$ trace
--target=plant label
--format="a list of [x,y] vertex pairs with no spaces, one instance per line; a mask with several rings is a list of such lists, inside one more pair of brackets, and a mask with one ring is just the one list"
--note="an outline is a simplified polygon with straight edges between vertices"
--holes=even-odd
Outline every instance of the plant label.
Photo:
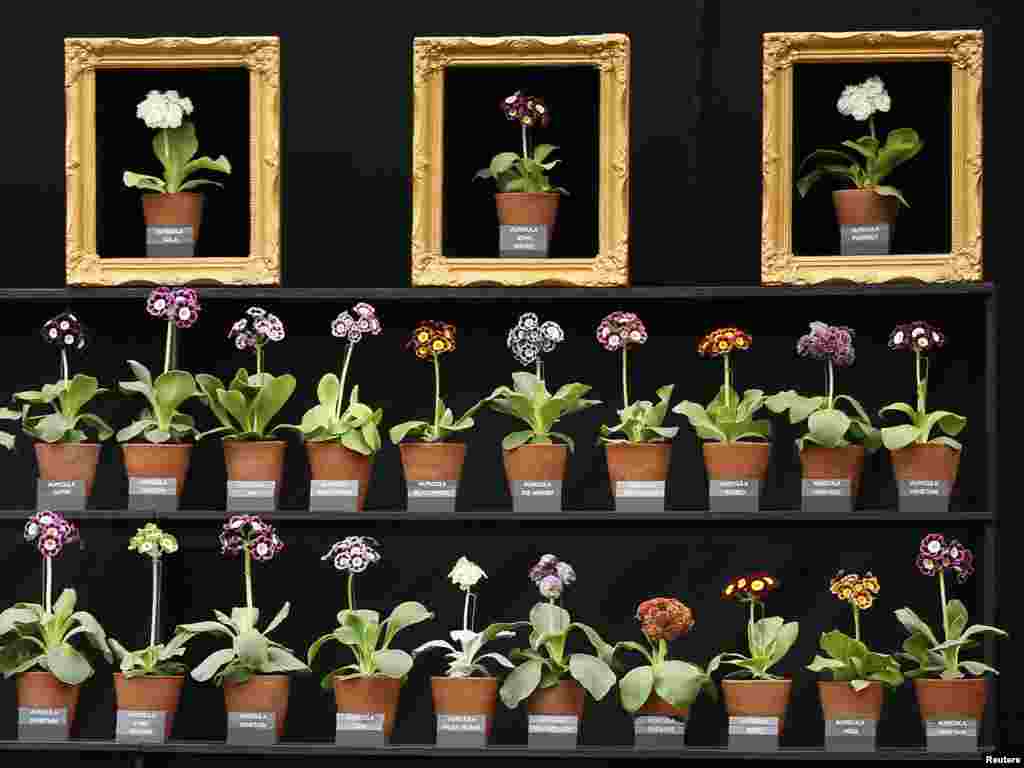
[[885,223],[877,224],[855,225],[840,225],[841,256],[886,255],[890,253],[893,226]]
[[755,513],[759,511],[761,484],[760,480],[746,479],[710,479],[709,484],[709,491],[710,511],[714,513],[738,514]]
[[541,480],[535,481],[525,481],[513,480],[511,486],[513,501],[513,509],[515,513],[534,512],[562,512],[562,481]]
[[69,512],[85,510],[87,501],[84,482],[80,480],[45,480],[39,479],[37,485],[37,510],[47,509],[54,511]]
[[847,479],[806,479],[802,480],[802,512],[807,513],[849,513],[853,511],[855,501],[851,492],[851,482]]
[[227,508],[229,512],[276,512],[278,490],[276,481],[236,481],[228,480],[227,485]]
[[946,513],[949,509],[949,502],[952,489],[952,483],[944,480],[899,480],[898,484],[899,488],[899,512],[928,514],[933,513]]
[[546,748],[575,749],[578,744],[579,718],[574,715],[541,715],[529,714],[528,719],[528,748]]
[[70,726],[66,707],[52,708],[18,707],[18,720],[17,735],[19,740],[30,741],[63,741],[68,739],[70,734]]
[[116,723],[115,734],[117,743],[154,743],[161,744],[166,742],[166,721],[167,713],[162,711],[146,711],[124,710],[118,709],[116,715]]
[[638,512],[665,512],[665,481],[616,481],[615,486],[615,511]]
[[978,752],[978,721],[971,719],[944,719],[942,720],[930,720],[925,723],[927,748],[928,752]]
[[876,743],[877,721],[872,719],[856,718],[830,719],[825,721],[825,745],[826,751],[850,751],[855,752],[876,750]]
[[437,718],[436,733],[436,745],[447,747],[483,747],[487,745],[487,715],[483,714],[470,715],[438,714]]
[[451,513],[455,511],[458,483],[454,480],[421,480],[407,482],[407,508],[410,513]]
[[176,478],[161,478],[129,477],[129,510],[160,513],[177,511],[179,504],[179,499]]
[[548,256],[549,240],[549,234],[547,225],[499,225],[499,253],[501,257],[544,257]]
[[728,730],[728,750],[733,751],[755,752],[760,751],[777,751],[779,744],[779,717],[730,716]]
[[274,745],[278,743],[275,718],[275,712],[228,712],[227,743],[231,745],[260,746]]
[[664,716],[637,716],[634,720],[634,743],[637,748],[660,749],[671,749],[677,750],[685,748],[686,719]]
[[146,227],[146,257],[193,257],[195,245],[192,225],[160,225]]
[[359,480],[312,480],[310,492],[310,511],[319,512],[355,512],[359,493]]
[[336,745],[359,747],[372,746],[382,746],[390,743],[390,738],[384,734],[384,721],[385,715],[381,713],[362,713],[342,712],[336,714]]

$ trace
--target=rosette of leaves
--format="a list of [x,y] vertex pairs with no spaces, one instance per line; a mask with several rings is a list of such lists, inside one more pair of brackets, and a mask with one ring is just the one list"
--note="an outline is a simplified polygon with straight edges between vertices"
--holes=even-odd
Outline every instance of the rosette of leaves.
[[390,429],[389,434],[392,443],[397,445],[407,437],[414,438],[426,442],[441,442],[449,438],[455,433],[465,431],[472,428],[475,424],[473,416],[487,401],[481,401],[470,408],[460,417],[456,419],[452,410],[446,406],[443,400],[436,398],[435,403],[435,422],[416,420],[404,422],[396,425]]
[[570,451],[574,450],[574,441],[564,433],[552,431],[553,426],[563,417],[599,404],[599,400],[583,399],[592,387],[579,383],[572,383],[561,386],[553,395],[547,388],[545,382],[529,372],[513,372],[514,389],[504,386],[499,387],[484,401],[495,411],[518,418],[528,425],[529,429],[508,434],[502,441],[502,447],[508,451],[529,444],[553,444],[557,438],[569,446]]
[[526,192],[530,193],[557,192],[568,195],[568,191],[562,187],[552,185],[546,173],[554,168],[560,161],[547,159],[557,147],[549,144],[540,144],[535,147],[532,155],[526,154],[520,155],[514,152],[502,152],[494,157],[488,167],[477,172],[473,179],[495,179],[499,192]]
[[748,389],[740,396],[730,385],[724,384],[716,396],[706,407],[691,401],[681,401],[671,411],[685,416],[701,439],[725,442],[737,442],[746,438],[758,438],[767,439],[771,433],[771,426],[769,420],[753,418],[765,403],[764,391],[757,389]]
[[196,635],[194,633],[179,632],[166,644],[157,644],[138,651],[129,651],[113,638],[109,638],[109,644],[120,665],[120,670],[126,678],[149,676],[175,676],[184,675],[188,670],[188,665],[174,660],[184,655],[186,643]]
[[[477,674],[487,677],[491,677],[491,672],[481,663],[486,660],[490,660],[507,669],[514,669],[515,665],[503,653],[493,652],[480,655],[486,644],[494,640],[514,637],[516,628],[527,626],[528,622],[493,623],[479,633],[466,629],[450,631],[452,643],[442,640],[430,641],[414,649],[411,655],[415,658],[424,651],[435,649],[442,649],[448,651],[445,655],[449,661],[446,676],[453,678],[466,678]],[[459,644],[457,648],[453,643]]]
[[902,684],[904,680],[898,660],[890,655],[872,652],[863,641],[853,638],[838,630],[821,633],[819,644],[821,649],[827,656],[816,655],[807,669],[816,672],[831,672],[833,681],[847,681],[855,691],[863,690],[873,680],[895,688]]
[[50,672],[62,682],[69,685],[78,685],[93,675],[94,670],[89,658],[70,642],[73,637],[83,635],[109,664],[113,660],[104,629],[93,615],[84,611],[75,611],[77,597],[74,589],[68,588],[63,591],[49,612],[40,604],[18,603],[0,614],[0,669],[6,678],[37,667]]
[[319,404],[308,410],[299,425],[282,425],[282,427],[299,430],[307,442],[339,442],[347,448],[363,455],[371,456],[381,449],[382,443],[379,427],[383,417],[383,409],[374,409],[359,401],[359,385],[353,385],[347,409],[341,410],[342,391],[339,379],[334,373],[328,373],[321,378],[317,388]]
[[[666,385],[657,390],[658,403],[647,401],[635,401],[627,407],[617,411],[619,423],[613,426],[601,425],[598,439],[598,443],[619,443],[624,442],[637,443],[661,442],[676,437],[679,427],[664,427],[663,423],[668,411],[669,403],[675,385]],[[610,437],[617,432],[625,435],[625,439]]]
[[[80,443],[88,440],[86,428],[94,430],[99,441],[108,440],[115,432],[100,416],[81,411],[93,398],[109,391],[100,387],[96,378],[83,374],[76,374],[73,378],[60,380],[53,384],[44,384],[40,391],[22,391],[14,394],[14,398],[24,404],[20,412],[4,409],[0,414],[0,418],[20,419],[23,431],[30,436],[47,443]],[[45,415],[31,415],[31,409],[35,406],[51,406],[53,412]]]
[[162,373],[154,380],[148,368],[137,361],[127,360],[137,380],[119,382],[119,389],[126,394],[141,394],[149,402],[149,407],[143,410],[138,420],[117,432],[117,440],[121,442],[132,440],[141,434],[150,443],[179,442],[196,433],[194,418],[178,410],[184,402],[193,397],[203,397],[203,393],[197,388],[195,379],[186,371],[170,370]]
[[725,676],[729,678],[751,678],[761,680],[776,680],[782,678],[767,671],[779,662],[792,647],[798,635],[798,622],[786,622],[782,617],[774,616],[750,622],[748,626],[749,656],[733,652],[718,654],[709,665],[709,670],[717,669],[720,664],[728,664],[741,668]]
[[196,381],[203,394],[203,401],[211,410],[222,426],[200,433],[197,440],[220,433],[224,439],[237,440],[263,440],[283,426],[270,427],[271,422],[294,392],[297,380],[290,374],[275,376],[268,373],[249,375],[246,369],[240,368],[227,389],[218,377],[207,374],[197,374]]
[[[828,448],[844,447],[854,444],[862,444],[867,452],[873,452],[882,446],[881,431],[872,425],[870,418],[865,410],[857,400],[846,395],[804,397],[794,390],[786,390],[764,398],[763,404],[774,413],[788,412],[790,425],[807,421],[807,432],[796,441],[801,452],[809,443]],[[852,410],[851,415],[836,407],[843,401]]]

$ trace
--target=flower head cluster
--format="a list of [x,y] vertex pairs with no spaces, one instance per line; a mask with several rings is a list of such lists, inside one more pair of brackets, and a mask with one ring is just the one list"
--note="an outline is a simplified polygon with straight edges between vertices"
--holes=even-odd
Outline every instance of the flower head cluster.
[[860,84],[846,86],[837,102],[837,108],[840,114],[853,117],[859,121],[865,121],[876,112],[889,112],[891,105],[891,100],[880,77],[874,76]]
[[617,351],[627,346],[643,344],[647,341],[648,335],[645,326],[636,314],[629,312],[617,311],[608,315],[599,323],[596,334],[599,344],[608,351]]
[[284,549],[284,545],[271,525],[263,521],[258,515],[233,515],[223,526],[220,538],[222,553],[233,557],[247,549],[253,558],[260,561],[269,561]]
[[744,331],[736,327],[724,327],[712,331],[702,338],[698,344],[697,350],[700,355],[707,357],[716,357],[728,354],[735,350],[749,350],[752,345],[752,337]]
[[178,288],[158,287],[151,292],[147,300],[146,310],[152,316],[174,322],[177,327],[183,329],[189,328],[197,322],[200,310],[198,294],[193,288]]
[[855,353],[853,343],[855,333],[853,329],[843,326],[830,326],[824,323],[815,321],[810,324],[811,332],[799,338],[796,349],[799,355],[818,360],[831,361],[835,366],[844,367],[852,365],[855,359]]
[[558,599],[568,585],[576,581],[576,574],[571,565],[560,560],[555,554],[545,554],[539,560],[529,571],[529,577],[538,588],[543,597],[549,599]]
[[779,585],[779,579],[763,572],[736,577],[729,581],[722,593],[723,599],[735,599],[741,602],[748,602],[761,599],[764,594],[776,590]]
[[26,541],[35,543],[38,550],[43,557],[50,558],[57,557],[66,545],[80,540],[78,529],[75,524],[67,520],[60,513],[44,510],[29,517],[24,529],[24,534]]
[[448,576],[452,583],[464,591],[468,592],[482,579],[487,577],[486,573],[475,563],[462,555],[455,564]]
[[692,610],[678,599],[665,597],[659,597],[646,600],[638,606],[636,617],[641,623],[641,630],[647,638],[653,641],[671,641],[689,632],[693,627],[695,623]]
[[65,312],[47,321],[40,330],[45,341],[64,349],[83,350],[86,345],[86,330],[75,315],[69,312]]
[[452,324],[442,321],[426,320],[418,323],[407,346],[412,347],[417,357],[422,360],[431,359],[433,355],[440,355],[454,350],[456,346],[455,341],[456,328]]
[[254,306],[246,310],[246,316],[235,322],[228,334],[228,339],[234,339],[236,347],[241,350],[262,348],[269,341],[277,342],[283,340],[285,336],[284,324],[277,316],[259,307]]
[[955,572],[960,583],[965,582],[974,572],[974,554],[955,539],[947,544],[942,534],[928,534],[921,542],[916,560],[916,564],[922,575],[933,576],[947,569],[951,569]]
[[137,117],[143,120],[148,127],[153,129],[176,128],[180,127],[184,116],[192,113],[194,108],[190,98],[180,97],[177,91],[167,91],[162,93],[156,90],[150,90],[144,100],[137,105]]
[[917,321],[910,323],[898,325],[890,333],[888,343],[890,349],[899,351],[910,350],[922,352],[926,352],[943,347],[946,340],[945,334],[938,328],[923,321]]
[[343,540],[335,543],[321,560],[333,559],[334,567],[340,571],[348,571],[353,574],[365,571],[370,565],[381,561],[381,556],[377,549],[380,545],[375,538],[363,536],[349,536]]
[[381,333],[382,327],[373,306],[363,301],[354,306],[352,312],[346,311],[339,314],[331,324],[331,332],[334,337],[346,340],[352,344],[359,343],[365,334],[377,335]]
[[500,107],[507,119],[518,122],[527,127],[539,125],[546,128],[550,123],[550,112],[541,98],[524,95],[521,90],[502,100]]
[[552,352],[558,344],[565,339],[564,331],[558,323],[551,321],[540,322],[538,317],[535,313],[529,312],[523,314],[519,317],[515,326],[508,331],[507,345],[515,357],[522,365],[527,366],[533,363],[543,354]]
[[869,570],[863,577],[855,573],[846,573],[841,569],[830,581],[830,592],[839,600],[852,603],[859,609],[867,609],[872,606],[876,596],[880,591],[880,582]]
[[175,553],[179,548],[178,541],[174,536],[163,531],[154,523],[147,523],[143,528],[137,529],[136,535],[132,537],[129,543],[129,551],[136,551],[140,554],[150,556],[155,560],[160,558],[163,554]]

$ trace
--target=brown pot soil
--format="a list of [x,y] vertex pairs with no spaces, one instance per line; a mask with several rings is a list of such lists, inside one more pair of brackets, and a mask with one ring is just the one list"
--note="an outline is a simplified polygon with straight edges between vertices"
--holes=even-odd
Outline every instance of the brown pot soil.
[[562,481],[565,477],[569,451],[566,445],[529,444],[510,450],[503,450],[503,461],[507,480],[531,480]]
[[929,679],[915,679],[913,683],[922,721],[946,719],[973,719],[981,722],[985,711],[987,688],[985,678],[965,678],[953,680]]
[[287,445],[285,441],[272,440],[264,441],[223,440],[223,446],[228,480],[239,481],[275,481],[279,489],[282,481],[285,453]]
[[411,442],[399,444],[401,459],[406,480],[410,482],[436,480],[446,480],[458,482],[461,476],[466,450],[465,444],[440,442],[436,443]]
[[80,690],[80,685],[68,685],[62,682],[51,673],[43,671],[31,671],[18,674],[16,678],[16,701],[18,707],[45,708],[57,708],[66,707],[69,727],[69,732],[74,733],[75,719]]
[[50,481],[81,480],[85,485],[86,500],[90,497],[95,478],[101,445],[97,443],[53,443],[37,442],[34,447],[39,467],[40,479]]
[[189,467],[193,445],[186,443],[168,444],[130,443],[122,445],[127,476],[143,478],[174,478],[176,482],[176,489],[178,496],[182,493]]
[[312,480],[358,480],[357,512],[363,510],[370,480],[374,457],[363,455],[336,442],[330,442],[309,442],[305,444],[310,467]]
[[177,192],[175,193],[144,193],[142,196],[145,225],[150,226],[179,226],[192,225],[193,240],[198,243],[202,211],[202,194],[195,192]]
[[782,735],[786,711],[791,694],[792,680],[722,680],[722,688],[727,712],[729,716],[746,716],[777,717],[779,721],[778,732]]
[[668,476],[671,448],[671,442],[634,444],[628,443],[615,443],[605,445],[609,477],[613,494],[617,483],[621,481],[665,481]]
[[953,483],[957,476],[961,453],[962,452],[941,444],[920,444],[916,443],[890,453],[896,480],[945,480]]
[[499,224],[504,225],[513,225],[534,226],[543,225],[547,227],[549,238],[555,225],[560,198],[560,193],[546,192],[509,192],[505,193],[496,193],[495,197]]
[[337,713],[384,714],[383,731],[386,738],[390,739],[394,726],[401,688],[401,680],[377,675],[376,677],[362,677],[340,680],[336,677],[333,681]]
[[276,731],[278,738],[283,737],[288,706],[290,678],[283,674],[252,675],[245,683],[236,683],[225,680],[223,684],[226,712],[274,712]]
[[635,714],[638,716],[661,716],[685,719],[688,717],[689,707],[676,707],[663,699],[652,691],[648,699]]
[[117,709],[131,711],[148,711],[165,712],[165,737],[170,738],[174,718],[179,706],[180,697],[184,682],[184,676],[146,676],[127,678],[121,673],[114,673],[114,683]]
[[527,699],[527,710],[529,714],[546,715],[574,715],[582,719],[585,701],[585,690],[576,680],[562,680],[554,686],[547,688],[537,688]]
[[430,679],[435,715],[486,715],[485,734],[490,735],[495,715],[498,687],[498,680],[492,677],[466,678],[454,678],[434,676]]
[[840,226],[851,225],[893,224],[896,220],[900,203],[896,197],[881,195],[869,189],[850,189],[848,190],[837,190],[832,193],[838,223]]
[[732,443],[713,442],[709,441],[703,444],[703,451],[708,478],[712,480],[731,480],[735,479],[764,480],[766,476],[770,457],[771,443],[738,442]]
[[854,690],[847,681],[818,681],[819,695],[825,720],[856,718],[879,720],[883,704],[884,688],[880,682],[870,681],[868,687],[858,691]]
[[863,445],[851,445],[843,447],[830,448],[818,446],[808,446],[800,452],[803,478],[817,480],[846,480],[850,482],[851,495],[855,500],[859,493],[865,458],[865,450]]

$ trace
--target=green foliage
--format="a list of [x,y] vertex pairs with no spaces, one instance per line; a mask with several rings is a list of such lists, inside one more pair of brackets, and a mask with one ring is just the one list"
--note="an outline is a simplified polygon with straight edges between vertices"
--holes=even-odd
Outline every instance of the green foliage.
[[902,684],[904,680],[899,663],[893,656],[871,652],[865,644],[839,631],[834,630],[820,635],[820,648],[827,654],[827,658],[816,655],[807,669],[814,671],[830,671],[835,681],[848,681],[853,689],[857,691],[863,690],[873,680],[895,688]]
[[690,401],[681,401],[671,411],[686,416],[700,438],[708,440],[727,442],[737,442],[745,438],[769,438],[771,431],[771,426],[768,420],[757,420],[753,418],[764,404],[765,398],[763,391],[755,389],[746,390],[741,398],[731,386],[723,384],[713,401],[705,407]]
[[511,152],[504,152],[495,156],[488,167],[477,172],[474,178],[495,179],[499,192],[557,192],[568,195],[568,191],[561,187],[552,186],[546,174],[558,164],[561,160],[548,161],[548,157],[558,147],[548,144],[540,144],[535,149],[532,157]]
[[946,604],[944,621],[945,641],[940,643],[936,635],[924,620],[909,608],[903,608],[895,611],[896,617],[910,634],[903,644],[903,653],[897,654],[900,658],[915,666],[904,675],[911,679],[930,676],[936,676],[942,679],[959,679],[965,677],[965,673],[972,675],[981,675],[987,672],[998,674],[997,669],[977,661],[961,661],[959,657],[960,651],[979,646],[979,636],[988,633],[1004,637],[1009,636],[1003,629],[981,624],[968,626],[968,613],[964,603],[954,599]]
[[290,374],[276,376],[266,373],[249,375],[245,368],[238,370],[228,389],[213,375],[200,374],[195,377],[202,393],[203,401],[211,410],[222,426],[204,432],[196,439],[201,439],[216,434],[222,434],[224,439],[241,440],[264,440],[284,425],[270,428],[270,423],[294,392],[297,380]]
[[[82,374],[78,374],[68,381],[60,380],[53,384],[45,384],[40,391],[23,391],[14,394],[14,398],[23,403],[21,412],[0,408],[0,419],[20,419],[23,431],[34,438],[49,443],[79,443],[87,441],[86,426],[96,431],[98,441],[109,439],[114,433],[113,429],[98,416],[81,411],[92,398],[109,390],[100,387],[96,378]],[[32,407],[37,405],[50,405],[54,412],[44,415],[30,415]],[[9,448],[13,446],[13,439],[0,438],[1,442]]]
[[480,401],[464,413],[460,418],[456,420],[453,413],[439,397],[435,403],[435,423],[418,420],[403,422],[392,427],[388,433],[393,444],[397,445],[406,437],[417,439],[426,442],[441,442],[449,438],[455,433],[462,432],[472,428],[476,424],[472,416],[483,406],[486,401]]
[[204,184],[224,187],[222,183],[206,179],[187,179],[199,170],[207,170],[227,174],[231,174],[231,167],[227,158],[222,155],[215,160],[205,156],[196,158],[198,143],[194,123],[184,120],[179,128],[163,128],[154,135],[153,148],[164,169],[164,178],[126,171],[122,180],[126,186],[164,193],[186,192]]
[[615,644],[614,651],[622,649],[635,651],[643,655],[649,664],[634,668],[619,680],[620,703],[627,712],[634,713],[645,704],[653,692],[673,706],[683,708],[691,706],[703,689],[717,703],[718,693],[710,674],[717,668],[717,663],[706,670],[697,665],[683,661],[666,659],[667,649],[665,641],[660,641],[657,647],[649,650],[642,645],[631,640]]
[[709,674],[721,664],[730,664],[740,668],[726,677],[750,677],[754,679],[773,680],[782,679],[767,671],[782,659],[796,641],[799,627],[797,622],[784,622],[783,618],[775,616],[761,619],[748,625],[748,638],[750,650],[750,657],[737,653],[725,653],[717,655],[708,665]]
[[162,373],[154,381],[148,368],[136,361],[129,359],[128,364],[135,376],[135,381],[119,382],[119,389],[126,394],[142,394],[149,404],[137,420],[117,433],[117,440],[121,442],[132,440],[142,434],[150,443],[180,442],[197,432],[192,417],[180,411],[180,406],[187,400],[193,397],[203,398],[203,393],[198,390],[192,375],[184,371],[173,370]]
[[[666,385],[657,390],[658,404],[647,401],[638,401],[623,409],[617,411],[619,423],[611,427],[601,425],[598,443],[619,443],[623,442],[636,443],[661,442],[676,437],[679,427],[663,427],[674,385]],[[609,437],[619,431],[626,436],[624,440]]]
[[[959,451],[963,446],[951,436],[957,436],[966,425],[967,421],[965,417],[946,411],[935,411],[929,414],[924,408],[916,409],[905,403],[896,402],[884,407],[878,413],[897,412],[907,415],[910,419],[910,424],[881,428],[881,439],[886,448],[892,451],[899,450],[913,443],[925,443],[942,444]],[[936,428],[945,434],[931,439],[931,435]]]
[[487,643],[500,638],[510,638],[515,636],[514,630],[524,626],[529,626],[529,622],[514,622],[512,623],[495,623],[478,633],[468,630],[455,630],[450,633],[453,642],[459,644],[459,648],[444,640],[430,641],[416,648],[412,653],[413,659],[426,650],[443,649],[448,651],[446,656],[449,660],[446,676],[453,678],[467,678],[477,674],[490,677],[490,672],[481,662],[485,660],[491,660],[508,669],[514,669],[515,665],[503,654],[495,652],[477,656]]
[[587,385],[576,383],[563,385],[553,395],[549,392],[544,381],[531,373],[523,371],[513,373],[514,390],[504,385],[499,387],[484,401],[495,411],[518,418],[529,426],[528,430],[511,433],[502,440],[502,447],[508,451],[527,444],[553,444],[556,438],[566,443],[571,451],[575,448],[572,438],[565,434],[552,431],[553,426],[564,416],[578,412],[602,402],[598,400],[589,400],[582,397],[592,389]]
[[[873,426],[868,415],[859,402],[853,398],[845,395],[834,396],[831,408],[826,396],[805,397],[792,390],[786,390],[764,398],[764,405],[774,413],[789,412],[789,420],[791,424],[808,421],[808,431],[796,441],[801,452],[809,443],[829,448],[844,447],[854,444],[862,444],[869,453],[877,450],[881,445],[881,435],[879,430]],[[853,410],[853,415],[849,415],[835,406],[844,401]]]
[[347,448],[363,455],[371,456],[381,449],[382,443],[378,429],[383,417],[382,409],[374,410],[359,401],[359,385],[353,386],[348,407],[341,413],[340,404],[342,394],[338,377],[331,372],[321,378],[317,390],[319,404],[308,410],[304,415],[300,425],[282,425],[281,428],[295,429],[303,434],[305,440],[309,442],[338,442]]
[[137,651],[129,651],[113,638],[109,638],[109,644],[113,651],[115,658],[120,662],[120,670],[126,678],[149,676],[174,676],[183,675],[189,670],[186,664],[173,660],[184,655],[185,645],[195,634],[188,632],[178,632],[166,645],[159,644]]

